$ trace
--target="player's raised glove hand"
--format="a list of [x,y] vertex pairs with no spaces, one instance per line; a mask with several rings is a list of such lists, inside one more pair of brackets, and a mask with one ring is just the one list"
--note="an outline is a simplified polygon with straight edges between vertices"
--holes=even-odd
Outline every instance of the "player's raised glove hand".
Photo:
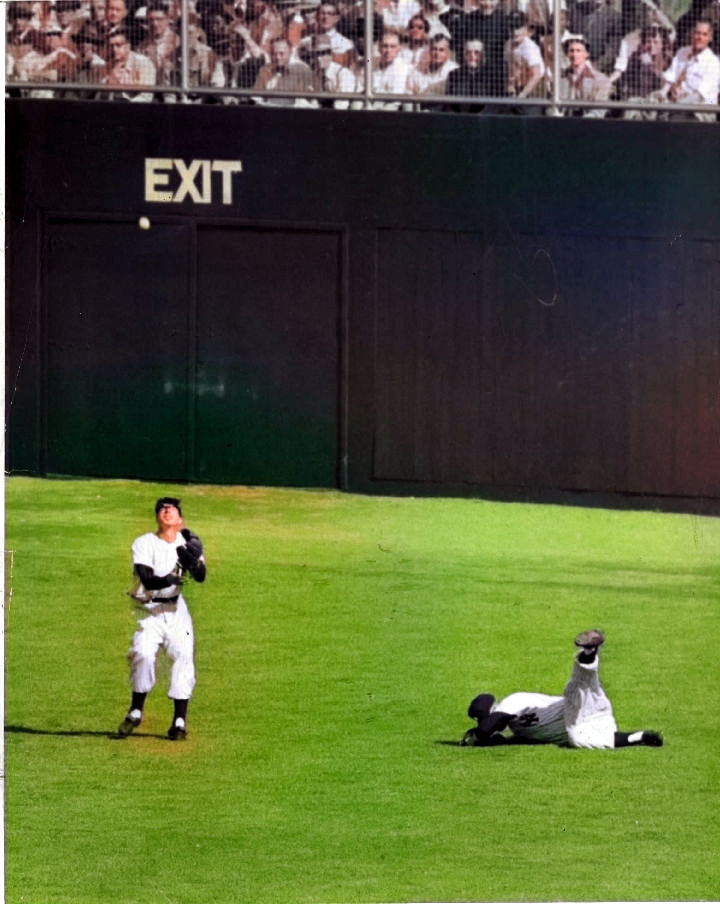
[[192,555],[194,559],[199,559],[203,553],[203,545],[198,535],[193,532],[189,529],[183,528],[180,533],[185,538],[187,551]]
[[179,562],[183,569],[188,570],[196,567],[198,563],[198,557],[193,554],[187,546],[177,547],[177,557]]

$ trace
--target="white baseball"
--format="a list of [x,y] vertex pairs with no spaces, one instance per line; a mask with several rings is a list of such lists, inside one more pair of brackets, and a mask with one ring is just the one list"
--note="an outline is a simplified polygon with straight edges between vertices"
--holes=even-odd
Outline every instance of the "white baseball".
[[149,218],[146,216],[141,216],[138,221],[138,225],[140,229],[147,230],[150,228],[151,224]]

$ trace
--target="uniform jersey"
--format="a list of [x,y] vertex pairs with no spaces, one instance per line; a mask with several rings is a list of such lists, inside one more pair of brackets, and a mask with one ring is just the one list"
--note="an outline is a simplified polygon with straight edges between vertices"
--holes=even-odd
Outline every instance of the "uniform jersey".
[[[151,567],[155,575],[161,577],[179,569],[177,553],[177,548],[185,544],[185,539],[180,532],[172,543],[162,539],[155,532],[149,532],[137,538],[132,545],[132,557],[133,565],[145,565]],[[146,603],[152,600],[160,601],[165,598],[177,597],[179,588],[175,585],[150,591],[143,586],[142,582],[138,580],[137,585],[131,595],[142,602]]]
[[516,692],[498,701],[491,710],[506,713],[512,716],[508,726],[516,737],[532,741],[556,743],[565,743],[568,739],[564,720],[565,700],[563,696],[555,696],[534,692]]

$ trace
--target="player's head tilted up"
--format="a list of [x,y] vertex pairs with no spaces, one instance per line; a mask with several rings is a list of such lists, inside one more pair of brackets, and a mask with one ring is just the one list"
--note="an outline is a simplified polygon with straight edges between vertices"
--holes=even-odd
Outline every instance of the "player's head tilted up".
[[158,499],[155,505],[155,516],[159,515],[162,510],[167,507],[173,507],[177,510],[178,514],[182,517],[181,503],[179,499],[172,497],[163,497]]

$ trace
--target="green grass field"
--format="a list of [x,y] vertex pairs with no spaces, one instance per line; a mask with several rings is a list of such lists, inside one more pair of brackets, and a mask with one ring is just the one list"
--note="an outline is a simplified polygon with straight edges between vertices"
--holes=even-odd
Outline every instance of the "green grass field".
[[[6,484],[8,572],[6,679],[6,894],[9,904],[301,902],[716,900],[720,886],[719,669],[720,521],[702,517],[462,500],[368,498],[335,492],[168,485],[112,480],[46,480],[12,477]],[[209,581],[186,588],[196,627],[198,680],[185,744],[165,740],[170,718],[165,662],[139,732],[123,742],[112,737],[130,699],[125,656],[135,623],[126,594],[131,582],[129,544],[153,526],[153,500],[166,493],[181,495],[187,523],[205,540]],[[586,752],[552,747],[459,748],[470,698],[484,690],[499,696],[517,689],[561,692],[571,665],[575,633],[597,625],[607,632],[601,672],[621,729],[653,728],[664,732],[665,747]]]

